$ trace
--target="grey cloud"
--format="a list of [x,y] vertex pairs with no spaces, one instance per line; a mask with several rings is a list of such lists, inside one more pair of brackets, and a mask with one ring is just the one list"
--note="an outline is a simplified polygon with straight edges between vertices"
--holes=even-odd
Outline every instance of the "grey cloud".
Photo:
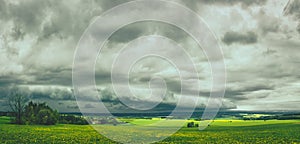
[[49,85],[53,84],[58,85],[62,85],[69,86],[72,84],[71,73],[71,69],[67,68],[68,69],[63,69],[57,68],[59,69],[48,69],[37,71],[33,73],[30,73],[30,75],[33,75],[34,80],[28,83],[30,84],[34,84]]
[[74,109],[72,110],[73,112],[75,108],[75,110],[79,110],[79,107],[76,105],[69,106],[68,104],[67,108],[70,109]]
[[262,34],[265,35],[269,33],[270,32],[276,33],[277,32],[282,29],[282,31],[284,31],[282,27],[281,19],[273,15],[269,14],[267,14],[262,8],[259,13],[257,15],[258,27],[261,31]]
[[0,76],[0,86],[10,86],[12,84],[26,84],[26,81],[21,78],[20,75],[12,75],[14,76],[10,75],[6,75],[4,76]]
[[72,82],[71,79],[71,69],[67,68],[44,69],[42,69],[38,68],[33,71],[27,71],[22,74],[18,74],[6,75],[0,76],[0,86],[8,86],[12,84],[21,85],[53,85],[51,84],[58,85],[63,85],[70,86]]
[[[197,90],[193,88],[192,89],[192,85],[184,85],[182,86],[182,84],[179,78],[180,77],[163,77],[164,81],[166,82],[167,88],[168,91],[175,94],[180,94],[181,92],[182,87],[184,87],[185,89],[186,94],[192,94],[192,95],[196,93],[200,95],[199,96],[203,97],[207,97],[210,96],[210,91]],[[151,79],[151,76],[141,76],[137,78],[138,83],[149,83]],[[192,77],[192,79],[197,79],[194,77]],[[186,78],[185,80],[187,80]]]
[[47,2],[45,1],[30,1],[24,2],[26,1],[20,1],[19,4],[15,4],[9,3],[7,5],[7,13],[5,14],[9,14],[5,17],[8,19],[12,19],[15,23],[14,24],[20,25],[24,31],[29,32],[36,31],[37,29],[37,27],[41,22],[43,18],[43,15],[45,15],[45,11],[44,7],[46,6]]
[[144,21],[142,22],[137,22],[123,27],[117,31],[109,38],[110,42],[115,43],[126,43],[135,39],[141,36],[151,35],[155,34],[156,35],[161,35],[169,38],[177,42],[183,42],[188,38],[190,37],[186,32],[176,26],[161,22],[151,21]]
[[112,0],[114,1],[110,0],[91,0],[93,4],[94,3],[97,5],[102,6],[100,7],[104,9],[102,10],[107,10],[123,3],[128,2],[133,0]]
[[269,48],[261,54],[265,55],[263,56],[273,55],[277,53],[277,51],[275,50],[269,49]]
[[[42,1],[33,0],[16,2],[0,0],[0,64],[1,68],[0,75],[0,101],[3,102],[6,96],[5,89],[12,84],[21,85],[37,85],[50,88],[43,90],[31,90],[34,100],[46,101],[64,111],[78,111],[70,88],[62,88],[56,89],[55,86],[62,87],[68,87],[72,85],[71,70],[74,49],[79,38],[94,17],[115,6],[125,2],[121,0],[112,1],[108,0],[96,1],[92,0],[84,1],[54,1],[50,0]],[[279,88],[284,85],[289,85],[299,82],[298,58],[299,39],[290,30],[289,20],[283,19],[272,13],[272,5],[259,6],[266,4],[266,0],[201,0],[197,1],[191,0],[177,1],[183,4],[204,15],[213,15],[217,11],[223,12],[223,7],[228,8],[232,6],[239,10],[243,9],[240,16],[253,16],[253,19],[247,19],[251,23],[256,23],[253,32],[244,32],[234,23],[221,23],[225,27],[218,30],[218,26],[210,25],[217,29],[216,33],[219,38],[221,34],[227,31],[222,40],[226,45],[238,44],[243,50],[243,45],[259,43],[255,45],[246,47],[247,53],[238,50],[240,56],[234,58],[235,53],[225,46],[223,50],[232,56],[233,63],[229,62],[227,71],[229,88],[226,93],[224,107],[235,108],[235,104],[242,101],[254,102],[258,99],[269,98],[275,90],[280,94],[287,91],[283,96],[297,94],[289,91],[289,86],[284,89]],[[148,21],[136,23],[126,26],[115,33],[109,40],[109,50],[117,50],[116,45],[122,45],[140,36],[154,34],[166,36],[185,46],[187,50],[195,48],[195,44],[190,44],[190,36],[178,28],[167,24]],[[168,85],[169,99],[158,107],[157,110],[171,110],[174,106],[171,95],[180,93],[181,83],[174,77],[169,75],[165,79]],[[104,103],[112,109],[127,110],[110,89],[102,89],[98,91]],[[291,0],[283,12],[300,22],[299,1]],[[96,82],[102,88],[111,83],[109,70],[96,70]],[[131,80],[139,84],[145,84],[149,81],[154,71],[148,68],[146,72],[137,72]],[[199,96],[206,98],[210,95],[210,91],[200,91]],[[254,6],[266,10],[258,13],[247,7]],[[150,63],[147,67],[156,69],[155,64]],[[199,53],[191,51],[194,57],[199,57]],[[208,18],[207,22],[219,25],[212,20]],[[234,27],[236,31],[228,31],[228,27]],[[87,93],[86,101],[95,101],[95,99],[89,99]],[[234,15],[228,15],[229,20],[233,20]],[[194,88],[190,88],[191,93],[195,93]],[[241,19],[234,19],[239,23]],[[297,29],[300,33],[300,24]],[[197,66],[202,67],[202,62]],[[104,65],[110,65],[103,61]],[[285,40],[287,36],[290,40]],[[272,92],[269,97],[268,92]],[[61,105],[56,105],[57,101]]]
[[202,5],[202,4],[213,5],[229,6],[239,4],[243,7],[246,8],[253,5],[261,5],[265,4],[267,0],[196,0],[198,1],[192,0],[180,0],[179,2],[185,5],[193,10],[199,10]]
[[251,99],[258,98],[263,98],[269,96],[267,95],[259,95],[261,96],[254,95],[257,97],[251,97],[247,96],[247,94],[260,91],[271,91],[275,89],[275,85],[268,84],[264,84],[255,82],[250,82],[248,83],[239,84],[241,85],[238,87],[231,87],[227,88],[225,94],[225,98],[235,101]]
[[21,26],[15,26],[12,30],[11,37],[13,37],[15,41],[16,40],[23,39],[25,34],[25,32],[23,32],[23,30],[19,27]]
[[180,93],[181,91],[181,82],[179,80],[171,79],[167,79],[166,81],[167,87],[169,90],[175,93]]
[[[101,90],[97,90],[99,91],[100,97],[105,106],[112,112],[122,113],[131,112],[140,112],[142,113],[146,111],[143,111],[132,109],[126,106],[120,101],[119,100],[112,90],[111,88],[105,88]],[[154,108],[146,112],[169,112],[173,110],[176,106],[176,101],[172,92],[168,91],[168,92],[163,101],[163,102],[158,105]],[[221,109],[231,109],[236,108],[236,104],[235,106],[231,101],[227,100],[225,100],[224,99],[223,104]],[[154,102],[148,101],[143,101],[141,100],[137,101],[133,99],[130,97],[129,97],[126,99],[132,102],[130,103],[133,103],[145,105],[150,105]],[[204,109],[206,105],[205,103],[201,103],[203,104],[199,104],[196,108],[196,111],[200,111]],[[189,110],[190,108],[191,107],[187,107],[181,106],[181,109],[184,109]]]
[[110,102],[114,104],[116,104],[120,103],[117,97],[113,91],[109,88],[106,88],[102,90],[99,90],[100,96],[101,101],[104,102]]
[[[58,88],[48,87],[34,88],[30,88],[30,87],[25,85],[21,86],[19,86],[15,85],[14,87],[18,88],[21,94],[27,95],[31,100],[46,100],[44,99],[53,100],[75,100],[75,98],[72,93],[72,90],[67,88]],[[0,87],[0,100],[1,98],[3,99],[7,98],[12,89],[11,88],[12,86],[10,85],[8,86],[6,86]]]
[[[51,83],[51,81],[46,82],[44,81],[52,79],[43,78],[48,76],[46,75],[42,76],[36,75],[33,71],[40,71],[44,68],[43,72],[47,72],[49,77],[56,75],[56,73],[52,74],[50,69],[56,69],[63,66],[70,66],[72,63],[72,53],[80,36],[88,25],[92,18],[100,14],[102,10],[102,5],[91,0],[89,4],[85,1],[54,1],[50,0],[42,1],[31,0],[14,2],[1,0],[0,13],[1,11],[0,28],[3,43],[2,46],[6,53],[1,53],[8,58],[2,61],[7,61],[7,65],[11,65],[11,63],[23,68],[22,73],[27,73],[29,77],[36,77],[37,81],[42,80],[41,84]],[[25,44],[30,48],[23,48],[23,46],[17,47],[13,43],[23,42],[24,38],[26,38]],[[16,69],[11,69],[10,71],[13,76],[16,72]],[[68,82],[64,82],[64,84],[71,85],[70,81]],[[52,83],[56,83],[58,81],[52,81]],[[0,74],[4,74],[2,70]],[[14,57],[9,56],[13,54]],[[44,55],[46,53],[49,55]]]
[[75,100],[75,97],[73,95],[71,90],[67,89],[52,88],[48,88],[46,89],[36,89],[31,91],[32,99],[43,99],[45,98],[53,100]]
[[257,42],[258,37],[256,33],[250,31],[245,34],[237,33],[239,32],[229,31],[231,32],[226,32],[222,40],[225,44],[230,45],[234,43],[247,44],[252,44]]
[[85,106],[83,107],[88,108],[95,108],[93,105],[89,104],[85,104]]
[[111,83],[111,73],[106,71],[97,71],[95,75],[96,84],[99,85],[107,84]]
[[300,1],[298,0],[289,0],[283,11],[284,14],[286,15],[290,15],[294,16],[294,17],[298,22],[299,23],[296,30],[297,30],[299,34],[300,32]]
[[[40,84],[46,85],[48,84],[71,85],[70,71],[55,72],[56,69],[61,69],[61,67],[71,67],[73,57],[72,53],[80,36],[94,16],[98,15],[104,10],[124,2],[125,1],[91,1],[88,3],[81,1],[76,2],[72,1],[62,2],[47,0],[49,1],[41,1],[30,0],[32,1],[20,2],[15,4],[5,1],[1,1],[1,10],[2,14],[1,24],[7,30],[8,21],[12,22],[13,25],[10,33],[2,35],[7,37],[7,44],[16,42],[21,40],[25,37],[34,41],[28,50],[25,51],[21,57],[20,53],[21,49],[8,45],[4,46],[7,51],[7,55],[13,55],[13,57],[6,63],[15,62],[18,66],[23,68],[21,82],[17,83]],[[110,43],[125,43],[139,36],[160,33],[179,41],[185,40],[187,33],[177,31],[181,31],[176,27],[161,23],[156,24],[153,22],[146,22],[142,23],[138,23],[131,26],[125,27],[117,32],[110,39]],[[12,70],[14,77],[19,77],[15,73],[16,70]],[[99,78],[108,78],[100,73]],[[55,58],[51,58],[52,54]],[[109,78],[105,80],[109,82]]]
[[[44,39],[44,38],[56,33],[59,33],[65,36],[75,36],[79,34],[78,32],[82,32],[85,27],[82,27],[82,24],[86,26],[88,25],[88,19],[92,18],[98,12],[96,6],[90,7],[91,3],[87,4],[82,2],[64,1],[66,2],[48,0],[44,1],[31,0],[27,1],[20,1],[16,3],[18,4],[2,1],[3,5],[3,8],[1,8],[4,19],[13,21],[15,26],[19,26],[26,34],[34,33],[39,35],[41,37],[38,39]],[[88,11],[83,11],[86,7]],[[82,19],[78,19],[78,15]],[[69,6],[74,6],[74,9]],[[76,25],[73,24],[76,20]],[[48,16],[49,20],[46,20]],[[85,21],[85,24],[81,23]],[[48,14],[52,13],[52,15]]]
[[287,15],[290,14],[294,14],[299,17],[300,17],[300,13],[298,12],[300,12],[299,7],[300,9],[300,1],[298,0],[289,0],[283,11],[283,13]]
[[140,36],[144,33],[143,30],[143,28],[139,28],[130,26],[131,27],[127,27],[120,29],[113,34],[110,38],[111,41],[116,42],[122,43],[126,43],[134,39],[139,37]]
[[260,5],[265,4],[267,0],[200,0],[202,1],[209,4],[216,4],[229,5],[238,4],[242,4],[244,6],[256,5]]

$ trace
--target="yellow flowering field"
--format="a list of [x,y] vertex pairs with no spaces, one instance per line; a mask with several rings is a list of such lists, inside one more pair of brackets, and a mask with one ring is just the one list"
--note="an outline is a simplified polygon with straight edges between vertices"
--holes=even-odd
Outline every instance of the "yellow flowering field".
[[[200,131],[196,128],[190,128],[184,127],[170,137],[169,137],[157,143],[167,144],[170,143],[177,144],[183,143],[181,144],[194,143],[198,144],[205,143],[224,143],[228,144],[249,143],[249,144],[256,143],[272,143],[276,144],[281,143],[300,143],[300,120],[278,120],[260,121],[258,120],[254,121],[232,120],[215,120],[207,129]],[[52,126],[30,125],[14,125],[8,123],[8,118],[2,117],[0,120],[0,142],[5,144],[24,143],[32,144],[37,143],[49,144],[53,143],[57,144],[64,143],[102,143],[117,143],[101,135],[90,125],[80,125],[60,124]],[[108,125],[107,130],[115,131],[122,126],[118,126]],[[134,123],[142,123],[142,120],[138,120]],[[131,129],[127,130],[131,132]]]

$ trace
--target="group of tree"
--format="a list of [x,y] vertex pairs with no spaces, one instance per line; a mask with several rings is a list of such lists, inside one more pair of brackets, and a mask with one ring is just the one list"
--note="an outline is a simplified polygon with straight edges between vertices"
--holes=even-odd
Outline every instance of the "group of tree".
[[87,119],[85,119],[81,116],[74,115],[70,114],[61,114],[59,117],[59,123],[64,124],[74,124],[81,125],[85,125],[90,124],[85,120]]
[[192,121],[193,122],[188,122],[187,125],[188,128],[195,127],[199,127],[199,124],[196,123],[196,124]]
[[50,125],[57,124],[59,115],[57,111],[52,109],[45,103],[35,103],[31,101],[28,103],[29,97],[28,99],[29,94],[25,91],[23,91],[17,87],[12,87],[8,95],[8,103],[11,109],[14,119],[12,119],[12,122],[16,124],[33,124]]
[[51,109],[46,103],[35,103],[31,101],[25,106],[23,119],[26,125],[27,124],[32,124],[49,125],[53,125],[57,123],[58,122],[59,114],[56,110]]
[[12,123],[19,124],[30,124],[49,125],[53,125],[57,123],[58,121],[59,115],[57,111],[52,109],[45,103],[35,103],[31,101],[25,105],[24,106],[19,108],[20,109],[13,110],[13,114],[14,118],[12,119]]
[[19,124],[28,124],[33,125],[31,124],[46,125],[53,125],[59,122],[59,123],[68,124],[78,124],[82,125],[84,124],[88,124],[88,123],[84,118],[80,116],[70,115],[66,115],[64,114],[60,115],[57,110],[54,110],[45,103],[28,102],[29,100],[28,96],[29,94],[16,87],[12,87],[8,95],[8,103],[10,107],[12,116],[13,116],[12,123]]
[[243,120],[266,120],[264,121],[269,120],[287,120],[300,119],[300,114],[297,114],[293,113],[291,114],[280,114],[267,116],[253,117],[243,117]]

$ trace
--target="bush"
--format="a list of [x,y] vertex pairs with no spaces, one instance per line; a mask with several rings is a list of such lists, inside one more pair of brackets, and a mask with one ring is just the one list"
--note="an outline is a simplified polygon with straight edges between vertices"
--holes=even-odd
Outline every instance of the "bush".
[[85,125],[89,123],[82,117],[73,115],[60,115],[59,118],[59,123],[66,124],[70,124]]
[[187,125],[187,127],[191,128],[189,127],[194,127],[195,126],[194,122],[189,122]]
[[51,110],[47,109],[42,109],[38,112],[37,117],[37,124],[46,125],[53,125],[57,123],[57,118],[53,112]]
[[26,124],[34,124],[49,125],[53,125],[57,123],[59,115],[57,111],[52,109],[44,103],[37,103],[29,102],[28,105],[25,106],[24,119]]

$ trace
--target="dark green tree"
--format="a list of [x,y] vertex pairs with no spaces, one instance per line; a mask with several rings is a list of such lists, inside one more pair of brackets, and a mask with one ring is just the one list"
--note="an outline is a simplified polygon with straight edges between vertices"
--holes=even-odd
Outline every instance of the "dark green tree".
[[42,109],[38,112],[37,117],[37,123],[43,125],[52,125],[56,124],[58,119],[55,113],[49,109]]
[[188,128],[193,127],[195,126],[194,122],[188,122],[187,127],[190,127]]
[[49,125],[53,125],[57,123],[58,121],[59,115],[57,111],[52,109],[45,103],[35,103],[31,101],[26,105],[24,113],[24,118],[26,122],[26,124],[34,124]]

